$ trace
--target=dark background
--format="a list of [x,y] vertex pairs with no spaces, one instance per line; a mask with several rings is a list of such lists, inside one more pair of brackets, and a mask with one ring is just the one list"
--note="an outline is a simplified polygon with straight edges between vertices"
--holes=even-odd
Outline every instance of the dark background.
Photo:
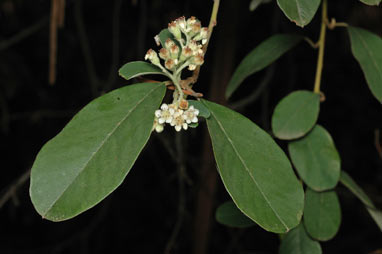
[[[0,7],[0,199],[13,186],[17,186],[9,200],[0,207],[0,253],[162,253],[171,246],[172,253],[234,253],[278,253],[279,237],[258,227],[242,230],[228,228],[216,223],[213,214],[217,206],[230,199],[217,176],[205,125],[178,135],[168,128],[162,135],[153,135],[123,184],[112,194],[94,208],[69,221],[55,223],[41,219],[33,207],[28,194],[29,180],[17,185],[17,179],[30,169],[34,159],[42,145],[57,134],[77,111],[93,99],[113,89],[129,84],[118,76],[118,68],[128,61],[142,60],[147,49],[156,48],[153,37],[172,20],[182,15],[199,17],[205,27],[208,23],[213,1],[198,0],[172,1],[126,0],[88,0],[66,0],[65,27],[58,30],[57,80],[54,86],[48,85],[49,29],[50,0],[0,0]],[[277,102],[292,91],[299,89],[313,90],[317,51],[303,42],[266,70],[247,78],[230,102],[223,100],[224,89],[234,69],[249,51],[272,34],[287,32],[306,35],[316,41],[319,35],[320,9],[313,21],[304,29],[297,27],[286,18],[274,1],[252,12],[248,11],[249,1],[222,0],[218,17],[218,25],[214,31],[198,83],[193,87],[208,99],[231,106],[257,90],[258,86],[268,74],[268,82],[257,99],[236,109],[269,132],[270,117]],[[328,30],[322,84],[327,100],[322,104],[318,122],[331,133],[342,159],[342,168],[355,178],[379,208],[382,208],[382,160],[375,146],[375,130],[382,130],[382,107],[371,94],[357,61],[352,57],[346,29],[338,28],[333,31]],[[343,219],[340,230],[335,238],[322,244],[324,253],[371,253],[382,248],[382,234],[374,223],[361,203],[340,184],[337,188],[341,202]],[[356,0],[329,1],[329,16],[356,26],[362,27],[382,35],[382,13],[380,7],[369,7]],[[284,149],[286,143],[277,141]]]

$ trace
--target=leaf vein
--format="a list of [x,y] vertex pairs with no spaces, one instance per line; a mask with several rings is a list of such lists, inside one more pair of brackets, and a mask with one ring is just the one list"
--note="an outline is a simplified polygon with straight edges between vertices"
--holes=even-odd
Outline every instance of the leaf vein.
[[279,220],[288,231],[289,229],[289,228],[274,209],[265,194],[259,186],[257,182],[254,178],[245,162],[242,157],[241,157],[234,144],[230,137],[228,135],[221,123],[217,118],[213,111],[211,111],[211,115],[213,115],[222,131],[226,137],[233,149],[235,153],[238,157],[240,161],[243,165],[245,169],[248,173],[258,189],[269,206]]

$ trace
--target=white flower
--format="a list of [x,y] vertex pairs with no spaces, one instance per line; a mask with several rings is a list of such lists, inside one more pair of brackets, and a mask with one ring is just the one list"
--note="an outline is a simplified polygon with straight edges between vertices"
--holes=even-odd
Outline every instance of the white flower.
[[198,122],[198,118],[197,117],[199,114],[199,110],[194,108],[194,107],[195,106],[191,105],[188,110],[185,111],[183,115],[183,117],[187,124],[193,123],[197,123]]
[[179,108],[174,114],[174,116],[172,122],[170,124],[176,128],[174,129],[178,132],[183,128],[185,130],[189,129],[188,128],[188,124],[185,121],[183,113],[185,112]]
[[166,103],[162,104],[161,109],[159,109],[155,111],[155,115],[158,120],[158,123],[161,124],[167,123],[171,123],[173,119],[173,116],[175,112],[174,108],[170,104],[170,108]]
[[156,117],[154,121],[153,130],[154,130],[158,133],[160,133],[164,130],[164,126],[163,124],[159,124],[158,120]]
[[191,63],[188,67],[188,70],[192,71],[196,69],[196,65],[192,64]]

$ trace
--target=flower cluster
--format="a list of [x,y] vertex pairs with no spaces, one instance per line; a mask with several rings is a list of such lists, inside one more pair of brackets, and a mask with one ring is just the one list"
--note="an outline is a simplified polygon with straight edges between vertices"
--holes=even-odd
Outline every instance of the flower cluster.
[[[190,71],[197,69],[196,68],[204,63],[204,53],[201,46],[207,42],[208,34],[208,27],[201,27],[201,22],[194,17],[190,17],[186,21],[185,17],[181,17],[168,24],[168,29],[174,37],[175,41],[169,38],[165,41],[163,47],[159,51],[159,55],[152,49],[148,50],[145,56],[145,60],[150,60],[155,65],[163,68],[160,62],[160,58],[163,59],[165,68],[173,72],[176,71],[178,72],[187,66]],[[156,36],[156,41],[159,42],[158,36]]]
[[181,129],[187,130],[189,124],[198,122],[198,118],[199,110],[194,108],[192,105],[185,109],[181,109],[178,105],[174,104],[162,104],[160,108],[155,111],[155,117],[153,129],[159,133],[163,131],[165,124],[169,124],[175,128],[175,130],[179,132]]

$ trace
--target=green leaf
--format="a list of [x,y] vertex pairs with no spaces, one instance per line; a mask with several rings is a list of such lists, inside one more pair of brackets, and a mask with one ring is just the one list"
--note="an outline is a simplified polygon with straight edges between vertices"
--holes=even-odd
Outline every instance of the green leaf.
[[228,201],[219,206],[216,211],[216,215],[215,216],[217,221],[222,224],[230,227],[245,228],[250,227],[255,225],[255,223],[243,214],[232,201]]
[[318,117],[320,105],[320,95],[309,91],[304,91],[296,91],[291,93],[280,101],[276,107],[272,116],[272,129],[275,136],[280,139],[289,140],[299,138],[303,136],[312,129],[316,122]]
[[363,3],[369,5],[374,5],[378,6],[381,2],[381,0],[359,0]]
[[301,139],[289,143],[288,148],[292,161],[299,175],[308,186],[314,190],[318,191],[322,191],[334,188],[339,180],[341,164],[339,155],[336,149],[333,141],[329,133],[324,128],[317,124],[310,133]]
[[42,217],[54,221],[62,221],[73,217],[96,205],[118,187],[127,175],[151,134],[154,118],[154,112],[159,106],[163,98],[166,89],[164,84],[143,83],[125,87],[115,90],[96,99],[83,108],[65,127],[59,134],[42,147],[32,167],[30,189],[31,200],[35,208]]
[[188,100],[189,104],[189,106],[193,105],[195,109],[198,109],[199,111],[199,115],[197,116],[201,117],[206,118],[206,119],[210,117],[210,112],[206,106],[204,106],[204,104],[199,101],[195,100]]
[[166,29],[161,30],[161,31],[158,36],[159,36],[160,44],[161,42],[162,47],[165,47],[165,41],[169,38],[175,41],[176,41],[172,33],[166,28]]
[[277,233],[284,233],[298,225],[302,215],[304,200],[304,194],[301,184],[297,179],[285,154],[268,134],[244,116],[221,105],[202,100],[212,114],[207,120],[208,129],[211,137],[214,154],[220,175],[227,191],[238,208],[246,215],[266,230]]
[[162,47],[165,47],[165,43],[168,38],[169,38],[174,41],[174,42],[180,49],[182,48],[179,43],[175,38],[173,34],[166,28],[166,29],[161,30],[161,31],[158,36],[159,36],[160,44],[161,42]]
[[199,125],[199,123],[191,123],[187,125],[189,126],[187,127],[193,128],[197,128]]
[[303,27],[311,22],[320,4],[321,0],[277,0],[277,2],[280,8],[289,19],[297,25],[301,27]]
[[329,240],[335,236],[339,229],[341,221],[341,211],[339,201],[337,195],[335,191],[317,192],[309,188],[307,188],[305,196],[304,223],[306,229],[310,236],[316,239],[321,241],[325,241]]
[[270,3],[272,1],[270,0],[251,0],[249,7],[250,12],[251,11],[254,11],[256,8],[262,4]]
[[367,207],[367,209],[369,213],[381,231],[382,231],[382,211],[378,210],[374,208]]
[[141,61],[133,61],[135,62],[130,62],[122,66],[119,70],[119,75],[126,79],[127,80],[134,78],[138,76],[153,74],[156,74],[165,75],[158,67],[154,65],[147,62]]
[[362,201],[364,205],[369,206],[367,207],[375,208],[374,204],[373,203],[370,199],[365,193],[359,186],[345,171],[341,171],[340,182],[346,187],[357,197]]
[[382,232],[382,211],[376,209],[375,206],[368,196],[365,193],[346,172],[342,171],[341,172],[341,176],[340,180],[342,184],[346,187],[357,197],[358,197],[365,206],[371,216]]
[[279,254],[321,254],[322,252],[320,244],[316,241],[310,238],[301,222],[300,225],[292,230],[286,234],[281,243],[280,247]]
[[259,45],[248,54],[241,62],[235,71],[227,87],[226,94],[225,94],[228,99],[232,94],[244,80],[249,76],[263,69],[275,61],[301,41],[302,37],[297,35],[287,34],[276,34],[266,40]]
[[359,28],[349,26],[348,29],[350,37],[351,43],[351,47],[353,55],[359,63],[364,74],[369,87],[372,93],[379,102],[382,103],[382,39],[381,37],[366,30]]

